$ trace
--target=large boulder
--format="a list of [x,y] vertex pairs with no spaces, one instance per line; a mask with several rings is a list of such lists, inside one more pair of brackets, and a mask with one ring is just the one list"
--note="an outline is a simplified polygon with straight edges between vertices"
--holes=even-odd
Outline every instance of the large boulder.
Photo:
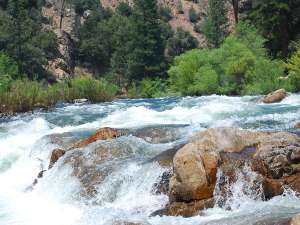
[[220,159],[220,152],[225,152],[229,153],[234,152],[238,153],[247,147],[256,145],[259,135],[258,133],[232,128],[220,128],[216,129],[209,129],[196,135],[192,138],[192,142],[186,145],[176,153],[173,161],[174,165],[174,175],[171,180],[170,185],[170,201],[187,201],[207,199],[213,197],[213,192],[215,187],[217,170]]
[[274,103],[281,102],[287,95],[287,91],[286,93],[285,89],[280,89],[270,93],[261,99],[262,102],[265,103]]
[[[169,195],[170,205],[174,204],[195,202],[213,198],[214,192],[216,185],[218,168],[223,171],[224,176],[228,177],[227,182],[236,182],[236,174],[238,170],[249,164],[253,171],[257,172],[257,188],[263,187],[264,194],[266,198],[270,198],[283,192],[283,186],[288,185],[294,190],[300,192],[300,169],[300,163],[299,148],[300,140],[298,136],[294,134],[283,132],[274,133],[270,132],[256,132],[232,128],[217,128],[206,130],[195,135],[190,143],[186,145],[177,152],[173,160],[174,168],[174,175],[171,177],[169,187]],[[221,181],[218,185],[222,185]]]

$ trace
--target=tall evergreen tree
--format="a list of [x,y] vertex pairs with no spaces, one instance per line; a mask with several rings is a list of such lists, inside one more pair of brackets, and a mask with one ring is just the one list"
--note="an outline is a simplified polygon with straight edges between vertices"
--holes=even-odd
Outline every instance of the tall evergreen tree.
[[280,52],[283,57],[286,57],[288,54],[288,49],[290,42],[296,38],[300,33],[300,0],[251,0],[252,8],[250,12],[250,16],[258,27],[262,33],[268,40],[267,44],[270,49],[275,56]]
[[132,79],[142,79],[146,77],[151,77],[159,75],[162,71],[164,66],[164,51],[166,42],[163,37],[163,32],[161,23],[158,11],[157,2],[156,0],[135,0],[134,3],[133,17],[132,18],[135,23],[136,40],[136,44],[133,50],[132,58],[132,62],[130,66],[130,70],[132,71]]
[[0,50],[4,50],[10,56],[18,63],[19,69],[21,74],[25,74],[31,77],[42,77],[47,75],[45,68],[49,60],[58,54],[55,35],[51,32],[43,31],[41,22],[42,18],[40,12],[39,1],[31,0],[9,0],[7,7],[7,11],[0,14]]
[[227,18],[227,12],[224,0],[209,0],[208,9],[208,14],[206,19],[204,23],[204,34],[210,46],[215,47],[219,47],[225,38],[227,34],[228,19]]

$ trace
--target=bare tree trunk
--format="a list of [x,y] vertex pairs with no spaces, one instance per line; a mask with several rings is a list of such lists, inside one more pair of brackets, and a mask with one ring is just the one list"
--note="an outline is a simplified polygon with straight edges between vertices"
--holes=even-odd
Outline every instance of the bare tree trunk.
[[64,17],[65,9],[65,0],[61,0],[60,16],[60,24],[59,25],[60,29],[62,29],[63,17]]
[[239,0],[232,0],[232,4],[234,13],[235,23],[238,24],[239,18],[239,14],[238,16],[239,12]]

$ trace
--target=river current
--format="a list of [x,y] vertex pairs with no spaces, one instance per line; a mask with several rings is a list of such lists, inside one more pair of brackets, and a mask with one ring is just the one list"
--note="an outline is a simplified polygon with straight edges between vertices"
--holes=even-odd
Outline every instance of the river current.
[[[268,201],[262,201],[257,193],[242,191],[246,184],[242,177],[230,187],[233,194],[229,202],[231,209],[216,207],[204,211],[198,216],[189,218],[177,217],[148,217],[152,212],[161,208],[169,201],[166,195],[153,195],[152,186],[166,169],[159,166],[157,162],[142,163],[180,142],[186,140],[195,132],[213,127],[237,127],[254,130],[283,131],[298,132],[292,128],[295,123],[300,121],[300,95],[291,94],[280,103],[272,104],[264,104],[257,101],[259,97],[235,97],[217,96],[174,98],[119,100],[110,103],[92,104],[61,104],[48,111],[37,111],[0,119],[0,225],[112,225],[127,222],[158,225],[202,225],[206,224],[227,225],[273,224],[300,212],[300,198],[287,188],[283,195],[275,197]],[[126,159],[115,166],[112,173],[97,187],[97,195],[91,200],[83,199],[78,192],[81,185],[75,176],[71,176],[71,167],[59,165],[61,160],[51,169],[47,171],[32,190],[28,189],[40,171],[48,166],[52,150],[58,146],[47,138],[52,134],[60,134],[67,133],[75,139],[85,138],[102,127],[134,129],[149,127],[177,128],[179,140],[163,144],[151,144],[141,139],[130,136],[119,138],[118,142],[127,146],[130,150]],[[245,168],[244,173],[252,173]]]

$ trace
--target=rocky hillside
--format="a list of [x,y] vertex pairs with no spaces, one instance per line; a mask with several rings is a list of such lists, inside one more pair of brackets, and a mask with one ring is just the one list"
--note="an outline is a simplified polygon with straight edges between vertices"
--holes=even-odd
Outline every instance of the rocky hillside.
[[[50,24],[45,25],[45,29],[52,30],[57,35],[60,54],[58,58],[49,62],[48,70],[55,74],[57,79],[63,79],[71,76],[75,76],[77,70],[80,70],[80,74],[88,72],[81,69],[75,68],[75,65],[73,57],[74,49],[74,43],[75,37],[72,36],[74,24],[77,16],[74,9],[70,6],[66,5],[63,14],[63,20],[61,20],[61,7],[64,1],[56,0],[46,0],[42,10],[43,16],[49,19]],[[207,11],[208,0],[204,0],[199,3],[195,3],[194,1],[182,0],[181,1],[177,0],[158,0],[158,4],[169,8],[171,12],[172,17],[169,22],[170,26],[175,30],[179,27],[188,32],[197,39],[200,47],[204,47],[206,44],[204,36],[201,31],[201,27]],[[101,0],[102,5],[106,8],[110,8],[115,9],[122,0]],[[228,29],[232,30],[234,25],[234,20],[233,11],[231,6],[228,2],[228,16],[230,25]],[[192,7],[199,16],[198,22],[194,23],[190,21],[189,13]],[[83,22],[85,16],[89,16],[87,11],[81,17],[81,22]],[[126,0],[131,4],[132,4],[132,0]],[[182,7],[178,7],[180,3]]]
[[[173,29],[180,27],[184,30],[189,32],[197,39],[199,43],[199,47],[205,46],[205,39],[201,31],[195,31],[195,26],[201,27],[201,23],[202,23],[206,14],[207,7],[208,3],[208,0],[204,0],[199,3],[195,3],[194,1],[185,0],[181,0],[182,8],[181,12],[178,11],[178,5],[180,4],[180,0],[159,0],[158,2],[160,5],[167,6],[171,9],[172,14],[172,18],[169,23]],[[196,25],[189,20],[189,12],[190,8],[194,8],[199,15],[200,16],[199,20]],[[125,0],[100,0],[104,7],[110,7],[114,9],[120,1],[121,2]],[[234,23],[234,19],[233,10],[229,3],[228,6],[228,16],[230,25],[228,29],[232,30]],[[127,0],[127,2],[132,3],[132,0]]]

